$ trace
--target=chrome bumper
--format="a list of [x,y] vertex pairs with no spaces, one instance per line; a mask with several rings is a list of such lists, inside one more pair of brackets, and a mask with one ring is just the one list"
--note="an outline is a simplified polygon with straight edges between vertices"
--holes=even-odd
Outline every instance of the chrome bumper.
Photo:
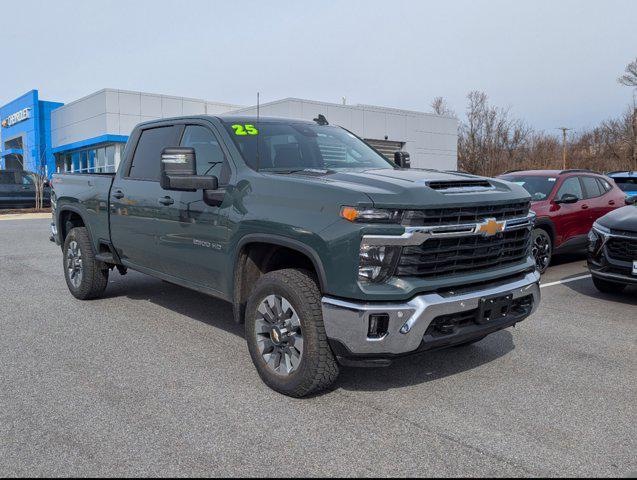
[[[525,275],[522,280],[461,294],[444,296],[437,293],[419,295],[404,303],[369,303],[345,301],[329,297],[323,297],[322,302],[323,319],[328,338],[338,341],[346,347],[353,355],[398,355],[408,353],[418,349],[431,322],[439,316],[477,309],[482,298],[501,294],[505,295],[511,293],[514,299],[533,295],[533,308],[529,315],[537,309],[540,299],[539,272],[532,272]],[[381,338],[368,338],[369,315],[382,313],[389,314],[389,327],[387,335]]]

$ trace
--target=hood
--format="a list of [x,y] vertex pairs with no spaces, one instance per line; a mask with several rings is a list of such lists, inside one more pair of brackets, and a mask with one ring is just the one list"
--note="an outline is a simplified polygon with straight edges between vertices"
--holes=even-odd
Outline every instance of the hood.
[[[394,169],[388,168],[353,172],[345,171],[310,177],[316,181],[326,182],[332,185],[363,192],[370,198],[376,208],[417,208],[441,206],[450,207],[457,205],[475,204],[476,202],[497,204],[509,201],[529,201],[530,197],[527,191],[521,186],[502,180],[480,177],[462,173],[417,169]],[[303,177],[309,177],[300,172]]]
[[615,210],[598,219],[598,223],[603,226],[611,229],[628,231],[637,233],[637,206],[633,205],[629,205]]

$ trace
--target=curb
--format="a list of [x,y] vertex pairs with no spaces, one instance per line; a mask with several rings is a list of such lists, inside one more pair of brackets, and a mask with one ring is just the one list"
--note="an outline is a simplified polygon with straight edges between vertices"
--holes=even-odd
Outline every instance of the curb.
[[24,214],[8,214],[0,215],[0,221],[5,220],[17,220],[38,219],[46,219],[44,218],[52,219],[51,213],[28,213]]

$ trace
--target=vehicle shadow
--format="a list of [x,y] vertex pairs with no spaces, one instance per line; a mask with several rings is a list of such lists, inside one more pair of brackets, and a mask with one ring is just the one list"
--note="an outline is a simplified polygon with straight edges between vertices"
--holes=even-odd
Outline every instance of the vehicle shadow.
[[334,387],[352,391],[384,391],[426,383],[472,370],[506,355],[515,349],[512,333],[506,329],[493,334],[473,345],[430,352],[397,359],[389,367],[381,368],[342,368],[340,377]]
[[133,300],[145,300],[166,309],[233,334],[243,338],[244,327],[234,322],[232,304],[227,302],[193,290],[166,282],[135,272],[129,272],[126,276],[113,275],[114,281],[110,282],[103,298],[127,297]]
[[568,288],[577,293],[593,298],[616,303],[621,303],[629,305],[637,306],[637,286],[629,286],[620,293],[612,294],[603,293],[596,289],[591,279],[590,278],[564,284]]
[[[428,352],[408,357],[396,359],[392,365],[384,368],[361,368],[341,367],[342,374],[334,388],[369,391],[389,390],[436,380],[474,369],[503,356],[514,350],[513,336],[509,331],[505,330],[491,335],[477,344],[433,352]],[[133,300],[145,300],[166,309],[238,336],[244,338],[244,326],[236,324],[233,319],[232,304],[192,290],[165,282],[134,272],[122,277],[114,275],[103,298],[127,297]]]

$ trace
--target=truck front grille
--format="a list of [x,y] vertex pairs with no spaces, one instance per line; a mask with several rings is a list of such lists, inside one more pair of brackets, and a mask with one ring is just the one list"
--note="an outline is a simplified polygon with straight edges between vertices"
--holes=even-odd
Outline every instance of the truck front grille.
[[486,237],[475,235],[446,238],[432,238],[417,246],[404,247],[396,269],[396,276],[414,276],[429,279],[458,275],[464,275],[483,271],[523,262],[529,254],[531,234],[529,228],[525,228],[497,234],[491,237]]
[[408,226],[428,226],[451,225],[466,224],[480,222],[488,218],[494,218],[499,221],[517,218],[522,218],[528,215],[530,208],[530,202],[517,202],[495,205],[485,205],[466,207],[416,210],[406,211],[403,218],[403,225]]
[[608,253],[611,258],[616,260],[630,262],[637,260],[637,238],[633,239],[616,237],[612,237],[608,240],[607,245]]

